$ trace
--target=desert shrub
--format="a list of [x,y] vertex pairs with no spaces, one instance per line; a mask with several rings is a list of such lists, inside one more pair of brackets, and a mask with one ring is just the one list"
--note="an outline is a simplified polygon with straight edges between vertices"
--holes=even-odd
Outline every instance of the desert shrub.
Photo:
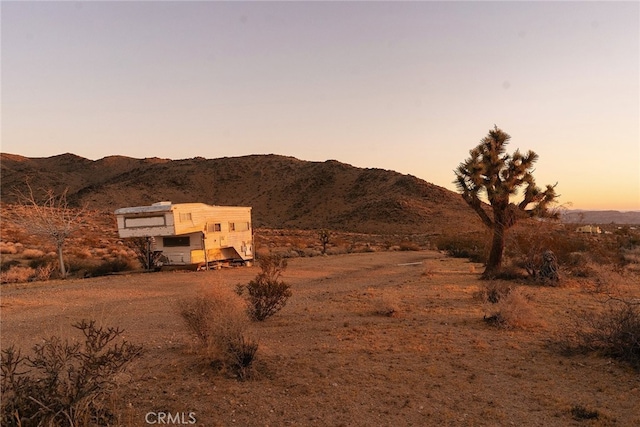
[[0,254],[16,254],[18,251],[14,243],[10,242],[0,242]]
[[287,261],[281,255],[273,255],[264,256],[259,259],[259,263],[261,271],[257,276],[246,285],[245,289],[238,289],[244,295],[246,290],[246,297],[248,304],[248,311],[251,318],[257,321],[262,321],[278,312],[285,306],[287,301],[292,295],[290,285],[278,279],[287,266]]
[[12,268],[12,267],[21,265],[21,262],[17,260],[6,260],[8,261],[3,261],[0,265],[0,272],[5,272]]
[[102,260],[77,258],[73,257],[69,257],[68,262],[69,262],[68,271],[73,274],[80,277],[97,277],[119,272],[128,271],[135,269],[131,259],[124,257],[109,258]]
[[530,298],[523,292],[522,288],[514,288],[505,295],[499,298],[496,303],[485,304],[485,311],[484,320],[488,323],[495,326],[508,329],[515,328],[523,328],[533,326],[537,323],[533,311],[529,302]]
[[131,237],[133,238],[128,238],[124,241],[127,248],[132,251],[135,257],[144,269],[148,270],[155,266],[160,257],[160,251],[151,252],[150,241],[144,237]]
[[248,378],[253,372],[253,362],[258,349],[258,342],[243,335],[241,335],[236,339],[229,341],[227,349],[229,364],[237,374],[238,378],[242,380]]
[[598,273],[596,269],[590,265],[587,264],[568,268],[572,277],[581,278],[593,278],[597,277]]
[[118,272],[129,271],[133,269],[134,267],[130,259],[122,256],[119,256],[111,259],[105,260],[89,272],[93,276],[100,276]]
[[28,263],[29,267],[34,268],[32,269],[37,269],[40,267],[45,266],[52,263],[57,264],[57,260],[55,256],[51,257],[46,255],[41,257],[31,259]]
[[558,264],[565,266],[573,265],[577,262],[586,262],[587,258],[586,251],[590,248],[584,237],[568,231],[555,222],[543,221],[545,222],[526,223],[516,226],[508,236],[506,243],[506,252],[510,258],[514,260],[515,265],[525,270],[530,279],[547,283],[554,282],[540,277],[541,271],[545,269],[545,253],[552,252]]
[[45,255],[43,251],[36,249],[26,249],[22,252],[22,256],[27,259],[32,259],[41,258]]
[[579,349],[596,352],[630,363],[635,368],[640,370],[640,302],[620,299],[609,299],[603,312],[599,315],[587,314],[581,320],[581,327],[577,334]]
[[74,255],[75,257],[83,259],[87,259],[92,257],[92,253],[91,252],[88,248],[84,247],[75,247],[70,250],[70,253]]
[[387,317],[397,317],[400,315],[400,311],[398,301],[395,299],[386,295],[382,295],[374,300],[374,314]]
[[42,281],[46,281],[50,279],[52,274],[56,269],[56,263],[49,263],[38,267],[35,270],[34,280]]
[[525,279],[527,278],[527,273],[521,268],[516,264],[511,264],[504,267],[497,273],[493,277],[493,279],[500,280],[515,281]]
[[344,246],[333,246],[335,247],[328,248],[325,253],[328,255],[338,255],[345,254],[349,253],[349,248]]
[[477,233],[470,233],[462,235],[444,235],[439,237],[436,242],[437,249],[443,251],[452,257],[459,258],[468,258],[470,261],[482,263],[486,262],[487,258],[487,253],[486,248],[487,240],[481,235]]
[[122,329],[97,327],[95,321],[82,321],[72,326],[84,334],[84,342],[70,342],[54,336],[33,347],[34,356],[23,357],[20,350],[12,346],[2,351],[1,360],[1,378],[3,395],[1,413],[1,425],[6,426],[55,426],[114,425],[115,417],[105,405],[105,400],[113,391],[116,375],[124,370],[127,364],[140,356],[143,348],[123,340],[119,343],[114,343],[115,339],[123,333]]
[[244,301],[230,292],[224,292],[220,290],[213,290],[207,294],[180,301],[179,306],[181,316],[187,328],[198,340],[205,357],[209,358],[212,364],[226,369],[241,380],[250,376],[258,345],[255,340],[247,337],[247,332],[249,321]]
[[408,240],[403,240],[399,245],[399,250],[402,251],[418,251],[420,250],[420,246],[416,243],[412,241]]
[[570,411],[573,418],[577,420],[597,419],[601,416],[597,410],[590,410],[582,405],[573,405]]
[[484,303],[490,303],[494,304],[499,302],[503,298],[507,296],[515,287],[511,284],[500,281],[490,281],[483,281],[479,289],[473,296],[478,299]]
[[13,265],[6,271],[0,272],[0,283],[21,283],[29,281],[37,272],[32,268],[19,265]]

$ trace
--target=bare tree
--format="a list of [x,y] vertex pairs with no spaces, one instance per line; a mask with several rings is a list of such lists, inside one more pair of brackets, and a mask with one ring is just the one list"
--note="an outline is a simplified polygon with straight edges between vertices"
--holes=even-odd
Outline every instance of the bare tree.
[[24,208],[15,218],[16,222],[26,229],[30,234],[44,237],[51,241],[56,247],[61,277],[65,278],[67,274],[63,256],[63,249],[66,242],[80,227],[80,218],[86,210],[86,206],[81,208],[73,209],[69,207],[67,199],[68,188],[58,195],[52,189],[44,190],[44,196],[41,200],[37,199],[31,186],[27,181],[27,192],[22,192],[16,189],[17,203]]
[[[547,217],[552,216],[548,208],[556,199],[555,186],[547,185],[544,191],[537,187],[532,172],[539,155],[530,150],[524,155],[517,149],[513,155],[506,154],[506,147],[511,137],[496,126],[482,139],[479,145],[470,151],[470,157],[458,166],[455,172],[457,185],[465,201],[478,215],[484,224],[493,231],[493,236],[491,250],[483,276],[488,279],[500,271],[505,244],[505,232],[514,225],[521,217]],[[491,206],[492,215],[486,212],[481,199],[484,195]],[[511,198],[516,196],[522,188],[522,200],[517,204],[511,202]]]

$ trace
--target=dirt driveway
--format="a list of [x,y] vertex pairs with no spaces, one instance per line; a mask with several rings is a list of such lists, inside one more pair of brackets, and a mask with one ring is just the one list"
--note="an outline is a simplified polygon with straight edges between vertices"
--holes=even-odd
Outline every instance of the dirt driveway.
[[[608,359],[591,356],[562,356],[553,345],[572,324],[575,312],[594,305],[592,297],[577,285],[558,288],[526,287],[537,321],[526,329],[504,330],[494,328],[483,322],[484,306],[472,296],[478,289],[480,267],[463,260],[447,258],[437,252],[384,252],[292,259],[282,279],[292,284],[293,297],[282,311],[266,321],[252,324],[252,331],[259,339],[258,376],[243,383],[215,372],[194,350],[194,344],[177,313],[177,301],[218,286],[233,289],[236,284],[247,283],[258,271],[257,267],[204,272],[169,272],[114,276],[92,279],[2,286],[2,349],[14,343],[26,351],[44,336],[78,337],[70,324],[85,318],[125,329],[125,339],[145,346],[145,355],[131,366],[112,402],[123,426],[144,426],[155,419],[148,413],[166,412],[183,414],[182,421],[204,426],[443,426],[495,426],[640,425],[640,379],[637,372]],[[578,405],[599,412],[598,420],[575,420],[570,410]],[[395,316],[380,315],[382,306],[395,308]]]

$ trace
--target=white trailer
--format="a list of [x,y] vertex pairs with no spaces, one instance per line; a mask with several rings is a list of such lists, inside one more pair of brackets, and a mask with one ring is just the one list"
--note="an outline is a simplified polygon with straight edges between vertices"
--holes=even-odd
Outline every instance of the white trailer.
[[120,238],[139,237],[148,238],[151,252],[161,261],[161,265],[185,265],[208,266],[222,263],[245,264],[253,259],[254,248],[251,218],[251,207],[213,206],[200,203],[182,203],[160,202],[149,206],[128,207],[115,210],[119,234]]

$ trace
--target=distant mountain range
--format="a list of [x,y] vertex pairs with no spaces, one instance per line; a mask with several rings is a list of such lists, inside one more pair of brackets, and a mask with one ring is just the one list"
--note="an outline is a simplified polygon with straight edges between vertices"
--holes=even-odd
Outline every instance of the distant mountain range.
[[640,224],[640,211],[628,211],[624,212],[613,210],[592,211],[586,210],[568,210],[562,214],[561,218],[563,222],[568,223],[599,224],[609,224],[613,223],[618,224]]
[[417,233],[440,234],[448,230],[458,232],[483,230],[480,221],[458,194],[410,175],[387,170],[358,168],[336,161],[310,162],[277,155],[258,155],[213,159],[197,158],[178,160],[151,158],[141,159],[113,156],[94,161],[71,154],[66,154],[45,158],[30,158],[4,153],[0,157],[2,194],[1,201],[5,203],[16,202],[12,189],[24,189],[27,176],[34,189],[48,188],[59,192],[67,188],[69,201],[76,205],[86,204],[92,209],[111,211],[122,207],[146,205],[160,201],[185,202],[201,202],[209,204],[253,206],[254,225],[259,227],[315,229],[323,227],[339,230],[383,234],[398,234]]

